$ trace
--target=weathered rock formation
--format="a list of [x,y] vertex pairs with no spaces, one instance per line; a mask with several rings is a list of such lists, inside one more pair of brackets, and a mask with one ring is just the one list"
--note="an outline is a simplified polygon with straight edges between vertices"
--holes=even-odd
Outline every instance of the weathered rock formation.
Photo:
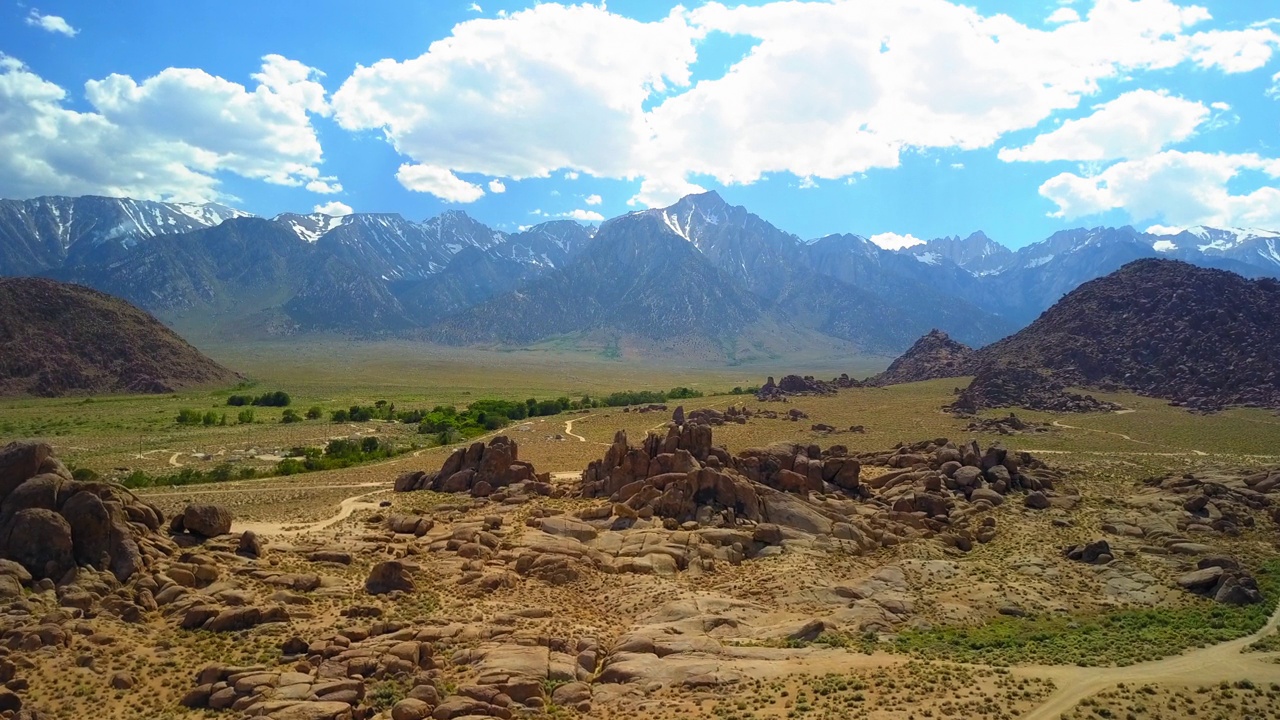
[[58,581],[79,566],[108,571],[122,583],[151,565],[174,550],[158,531],[163,521],[160,511],[122,487],[112,483],[75,481],[47,444],[36,442],[13,442],[0,450],[0,557],[15,561],[36,579],[47,578]]
[[857,387],[861,385],[858,381],[851,379],[846,373],[829,382],[816,379],[812,376],[802,376],[791,374],[783,377],[776,384],[773,377],[769,376],[766,382],[755,395],[758,401],[785,401],[785,397],[800,395],[827,395],[834,394],[840,388]]
[[880,386],[970,375],[975,373],[975,351],[971,348],[953,340],[944,332],[934,329],[916,341],[906,353],[894,360],[884,372],[870,378],[866,381],[867,385]]
[[396,479],[394,487],[395,492],[426,490],[453,493],[469,493],[476,497],[488,497],[496,491],[515,485],[522,485],[541,495],[550,495],[549,474],[539,475],[532,464],[518,460],[518,444],[506,436],[496,436],[487,443],[476,442],[451,454],[439,471],[431,472],[416,471],[403,474]]
[[958,414],[973,414],[985,408],[1018,407],[1041,411],[1078,413],[1091,412],[1109,412],[1120,409],[1118,405],[1086,395],[1069,392],[1062,381],[1045,371],[1019,366],[995,366],[982,369],[947,409]]

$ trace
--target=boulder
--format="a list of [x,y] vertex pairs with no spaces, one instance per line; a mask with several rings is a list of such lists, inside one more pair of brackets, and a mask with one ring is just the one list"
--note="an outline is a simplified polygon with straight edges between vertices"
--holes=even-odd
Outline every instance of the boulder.
[[230,532],[233,518],[229,510],[221,506],[209,504],[192,504],[185,507],[181,517],[182,528],[188,532],[206,538],[216,537]]
[[392,560],[379,563],[372,568],[365,582],[365,590],[372,595],[385,594],[396,591],[408,592],[415,589],[415,585],[409,574],[407,565],[401,561]]

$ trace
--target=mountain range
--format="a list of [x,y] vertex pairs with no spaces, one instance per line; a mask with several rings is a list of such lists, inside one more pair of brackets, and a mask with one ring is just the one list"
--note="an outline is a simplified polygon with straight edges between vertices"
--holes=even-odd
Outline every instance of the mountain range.
[[523,345],[545,341],[584,340],[624,352],[695,352],[712,357],[778,356],[797,346],[830,343],[843,351],[895,355],[933,327],[966,344],[980,347],[1014,333],[1075,287],[1143,257],[1175,258],[1252,277],[1280,275],[1280,232],[1194,227],[1177,235],[1155,236],[1128,227],[1066,230],[1014,252],[981,234],[937,239],[900,251],[885,250],[860,235],[842,234],[803,240],[711,192],[686,197],[669,207],[628,213],[592,227],[561,219],[511,233],[494,230],[458,210],[415,223],[396,214],[284,214],[268,220],[217,204],[195,205],[97,197],[53,197],[0,201],[0,276],[38,275],[83,284],[124,298],[179,327],[217,327],[240,336],[335,332],[360,336],[404,336],[454,344]]

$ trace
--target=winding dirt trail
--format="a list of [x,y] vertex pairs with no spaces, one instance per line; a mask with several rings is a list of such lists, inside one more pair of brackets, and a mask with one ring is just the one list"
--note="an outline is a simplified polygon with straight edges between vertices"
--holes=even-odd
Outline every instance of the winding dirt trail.
[[575,422],[581,421],[594,416],[595,415],[588,415],[583,417],[565,421],[564,426],[564,433],[568,436],[575,438],[581,442],[587,442],[586,438],[580,435],[573,433],[572,429]]
[[326,529],[341,522],[354,513],[357,509],[378,507],[377,502],[366,500],[372,496],[392,491],[388,486],[378,490],[346,498],[340,502],[338,511],[328,518],[308,524],[299,524],[291,522],[233,522],[232,533],[239,533],[249,530],[262,535],[292,536]]
[[1146,445],[1151,445],[1152,443],[1144,441],[1139,441],[1126,434],[1116,432],[1093,429],[1070,425],[1054,420],[1051,424],[1056,427],[1060,428],[1078,430],[1115,436],[1134,443]]
[[1024,716],[1023,720],[1055,720],[1082,700],[1119,683],[1192,685],[1197,686],[1246,679],[1259,683],[1280,682],[1280,664],[1275,663],[1280,653],[1242,653],[1243,648],[1280,625],[1280,606],[1265,626],[1253,635],[1157,661],[1124,667],[1032,666],[1011,668],[1012,673],[1023,676],[1048,678],[1054,681],[1057,688],[1043,704]]
[[182,464],[177,461],[178,457],[184,453],[178,452],[174,452],[168,460],[168,464],[174,467],[182,467]]

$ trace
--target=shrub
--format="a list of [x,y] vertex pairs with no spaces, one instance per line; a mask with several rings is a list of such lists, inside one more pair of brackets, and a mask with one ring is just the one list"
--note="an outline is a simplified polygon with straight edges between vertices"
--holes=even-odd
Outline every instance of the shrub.
[[190,409],[181,409],[177,416],[176,422],[181,425],[197,425],[202,422],[203,416],[198,410]]
[[254,422],[255,414],[254,410],[250,409],[243,409],[238,414],[237,418],[239,424],[251,424]]
[[281,422],[286,424],[300,422],[303,418],[296,411],[290,408],[285,410],[282,416]]
[[306,418],[310,420],[319,419],[323,416],[323,409],[319,406],[313,406],[306,411]]
[[285,407],[289,405],[291,401],[290,395],[282,391],[274,391],[266,393],[257,397],[252,400],[252,404],[258,406],[281,407]]

